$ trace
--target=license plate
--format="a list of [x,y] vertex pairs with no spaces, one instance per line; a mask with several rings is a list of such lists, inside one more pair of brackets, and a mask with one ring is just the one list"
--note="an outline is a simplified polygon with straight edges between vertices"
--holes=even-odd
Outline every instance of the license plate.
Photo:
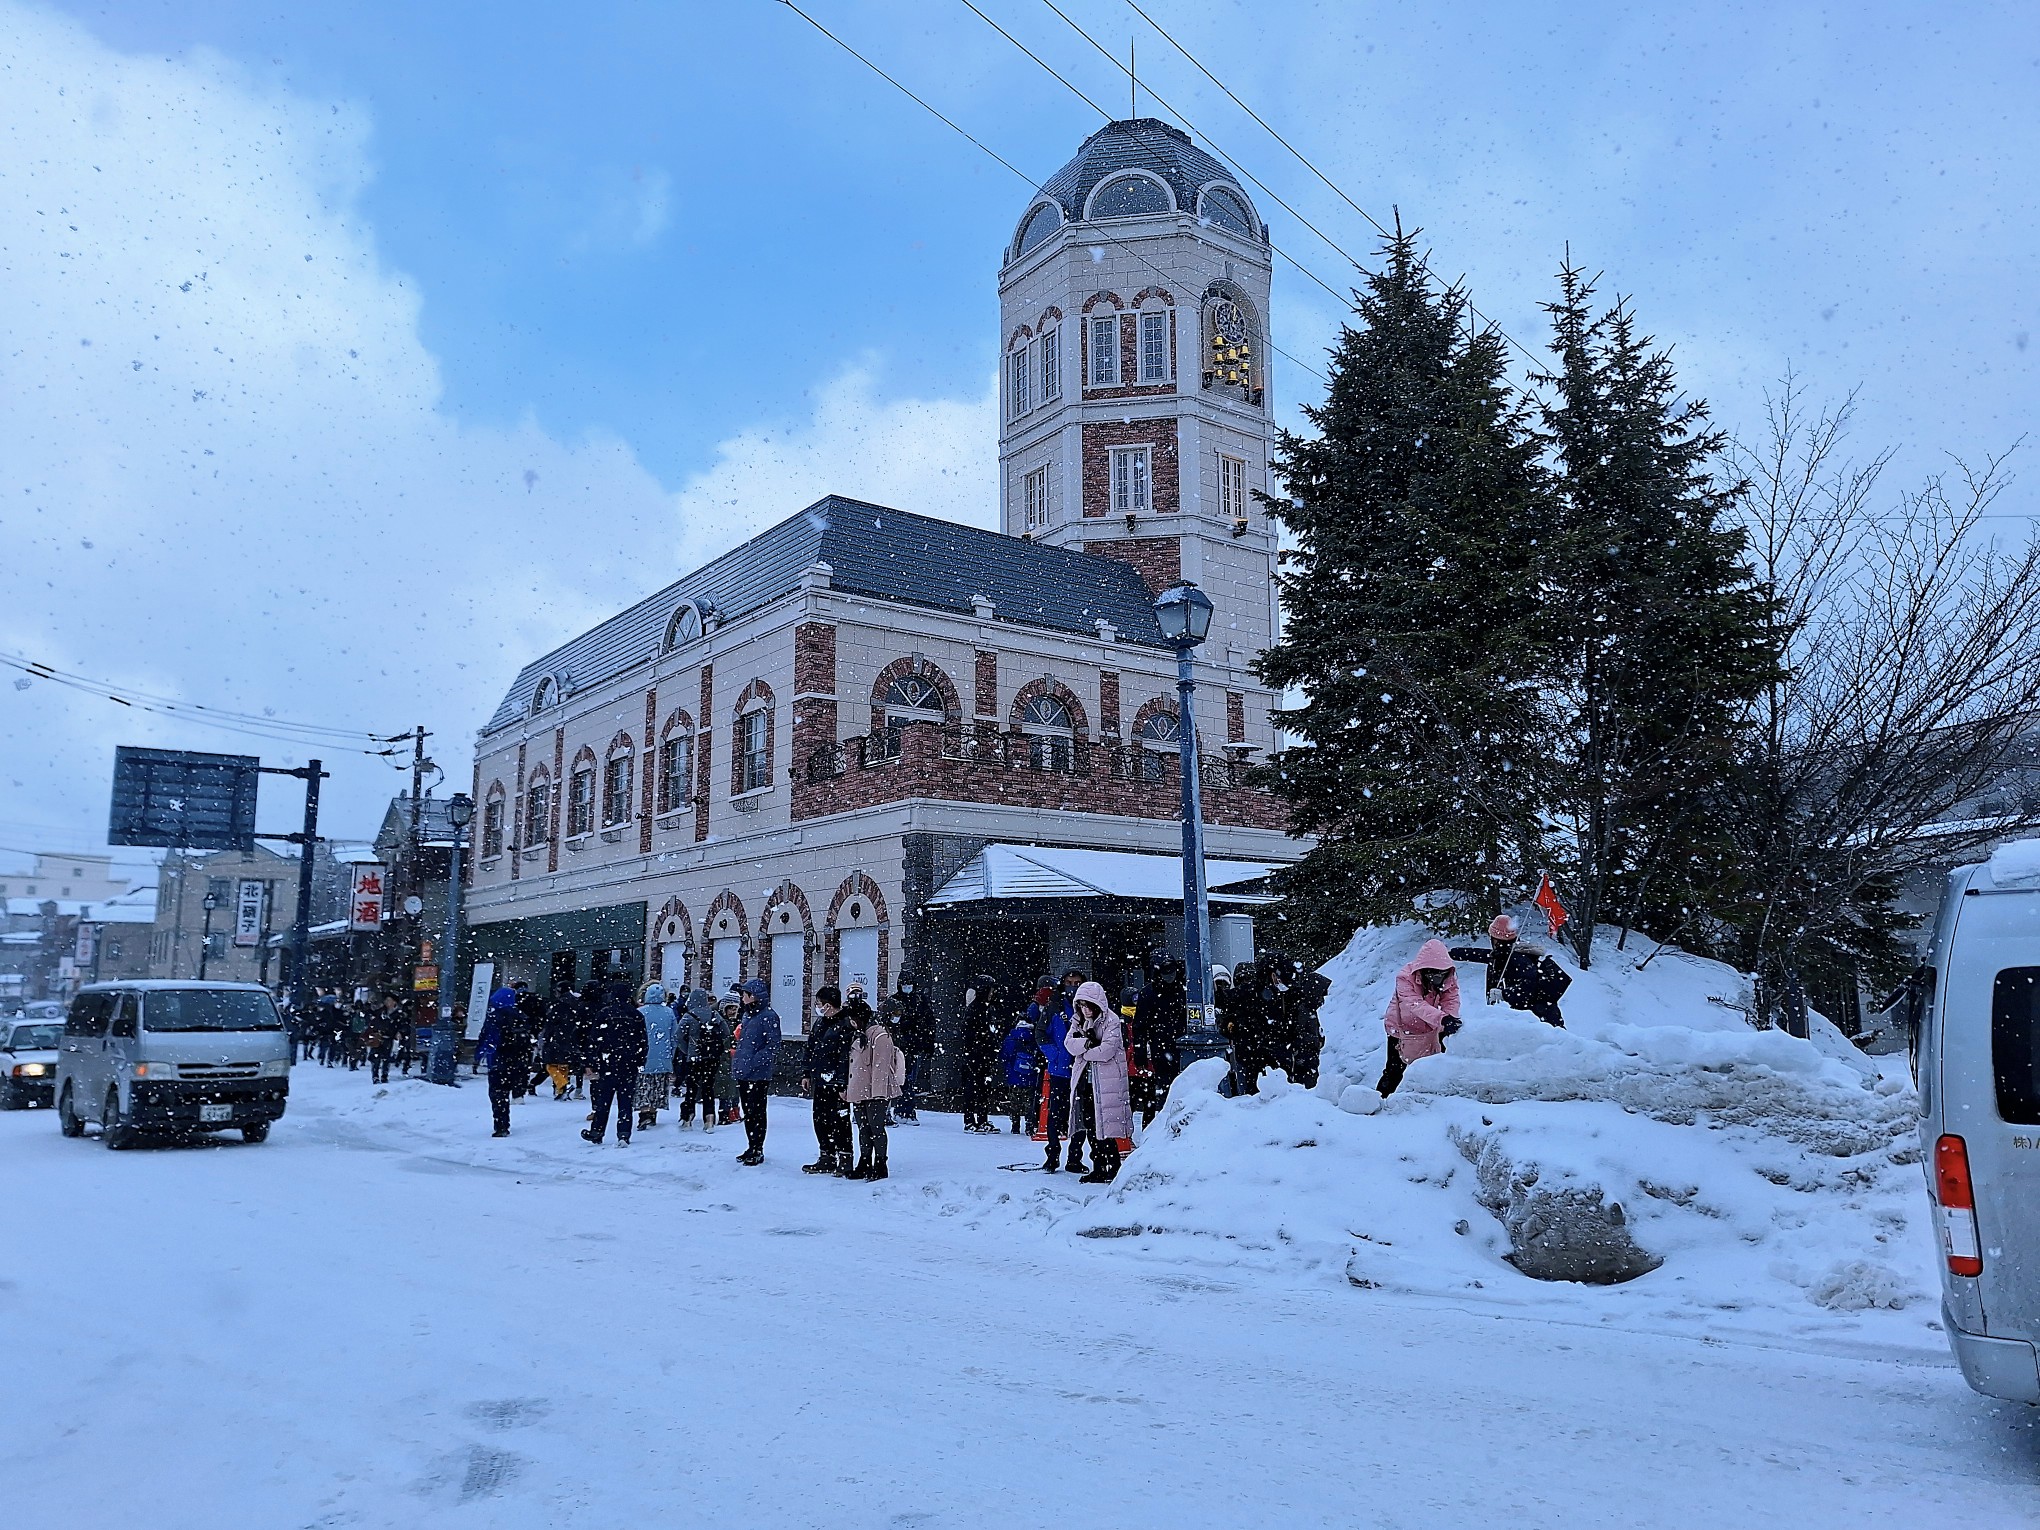
[[199,1117],[202,1122],[222,1122],[231,1121],[233,1114],[233,1105],[226,1103],[200,1104]]

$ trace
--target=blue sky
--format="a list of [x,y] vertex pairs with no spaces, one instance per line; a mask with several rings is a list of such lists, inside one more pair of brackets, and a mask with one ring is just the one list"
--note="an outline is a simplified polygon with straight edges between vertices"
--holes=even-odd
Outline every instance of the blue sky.
[[[463,740],[522,661],[829,488],[989,523],[996,266],[1026,188],[771,0],[689,4],[0,3],[0,292],[0,506],[23,530],[0,577],[0,648],[169,695],[395,732],[419,717]],[[1789,363],[1820,396],[1862,387],[1859,445],[1899,444],[1906,477],[2010,444],[2040,413],[2040,201],[2040,24],[2029,6],[1720,5],[1671,13],[1607,5],[1142,4],[1372,215],[1422,225],[1438,265],[1531,347],[1565,249],[1627,294],[1730,428],[1754,424],[1763,390]],[[812,0],[806,7],[1015,163],[1045,178],[1101,119],[955,0]],[[42,685],[0,691],[0,843],[92,843],[103,817],[102,759],[114,741],[236,747]],[[1218,150],[1235,155],[1348,253],[1366,257],[1373,231],[1116,0],[1063,5],[1117,53],[1136,42],[1143,76]],[[1126,80],[1038,0],[978,3],[1119,116]],[[1276,342],[1315,365],[1341,314],[1321,289],[1278,265]],[[1277,242],[1337,289],[1353,278],[1341,255],[1261,196]],[[367,824],[391,782],[374,771],[334,783],[335,802]],[[1277,364],[1276,391],[1289,420],[1316,380]],[[2000,507],[2033,505],[2025,482]]]

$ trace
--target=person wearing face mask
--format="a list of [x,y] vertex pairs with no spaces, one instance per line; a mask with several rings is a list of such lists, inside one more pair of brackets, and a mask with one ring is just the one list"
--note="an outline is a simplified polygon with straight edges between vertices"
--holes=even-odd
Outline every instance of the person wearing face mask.
[[906,1061],[906,1076],[897,1098],[891,1105],[891,1119],[896,1124],[918,1124],[917,1098],[929,1061],[935,1050],[935,1018],[932,1005],[921,985],[913,976],[902,974],[894,994],[887,1000],[882,1012]]
[[964,1076],[964,1130],[973,1133],[997,1133],[989,1118],[1001,1092],[1000,1050],[1010,1023],[1000,986],[992,974],[975,974],[966,993],[963,1026]]
[[858,1029],[844,1012],[842,992],[831,984],[817,990],[805,1053],[803,1085],[811,1097],[814,1130],[818,1146],[817,1161],[801,1166],[806,1174],[844,1174],[853,1166],[850,1113],[842,1095],[849,1078],[850,1055]]
[[738,986],[741,1008],[732,1068],[747,1141],[746,1151],[737,1160],[748,1167],[762,1165],[767,1131],[769,1090],[776,1071],[782,1021],[769,1004],[769,987],[763,978],[750,978]]
[[858,1155],[855,1165],[842,1170],[845,1179],[881,1181],[889,1177],[888,1159],[887,1106],[903,1085],[907,1063],[887,1023],[871,1009],[858,988],[845,1001],[841,1017],[852,1037],[845,1097],[854,1113],[858,1138]]
[[1434,938],[1425,941],[1414,958],[1400,969],[1383,1021],[1388,1039],[1387,1062],[1376,1091],[1385,1097],[1400,1087],[1408,1063],[1444,1052],[1444,1039],[1460,1029],[1460,997],[1455,965],[1444,942]]
[[1081,1132],[1089,1132],[1093,1145],[1093,1168],[1081,1178],[1084,1183],[1110,1183],[1120,1169],[1119,1139],[1131,1136],[1129,1081],[1121,1020],[1099,983],[1086,981],[1073,996],[1073,1016],[1064,1042],[1073,1060],[1070,1127],[1073,1143]]

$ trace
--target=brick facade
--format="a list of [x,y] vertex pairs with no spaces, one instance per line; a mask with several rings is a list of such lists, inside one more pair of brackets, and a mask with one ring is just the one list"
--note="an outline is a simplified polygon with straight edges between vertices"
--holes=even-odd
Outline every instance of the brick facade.
[[1179,582],[1181,575],[1181,545],[1176,539],[1155,537],[1088,541],[1082,544],[1083,551],[1090,554],[1117,559],[1133,566],[1149,589],[1157,594]]
[[1116,670],[1103,670],[1100,675],[1100,737],[1115,738],[1121,733],[1121,703],[1120,676]]
[[974,712],[978,719],[996,719],[998,715],[998,656],[996,652],[979,649],[975,655],[975,681]]
[[711,764],[713,732],[710,722],[713,716],[713,665],[703,664],[700,675],[698,718],[700,722],[696,736],[695,759],[695,804],[694,841],[698,843],[706,838],[709,833]]
[[1150,510],[1142,513],[1174,514],[1180,507],[1180,483],[1177,421],[1173,418],[1085,423],[1082,428],[1082,514],[1089,519],[1114,515],[1111,496],[1111,448],[1144,445],[1152,447],[1150,470]]

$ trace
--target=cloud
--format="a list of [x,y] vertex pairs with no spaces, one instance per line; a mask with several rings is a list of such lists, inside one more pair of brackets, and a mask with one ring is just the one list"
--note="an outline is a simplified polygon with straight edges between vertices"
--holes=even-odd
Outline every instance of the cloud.
[[[818,389],[808,418],[739,434],[675,492],[647,473],[625,440],[600,432],[562,441],[527,420],[512,428],[472,428],[442,411],[439,363],[419,337],[420,292],[382,259],[358,203],[369,177],[371,122],[357,106],[290,95],[203,51],[170,60],[119,55],[74,24],[0,2],[0,525],[0,649],[152,691],[242,710],[393,734],[423,718],[455,783],[464,780],[474,731],[521,663],[831,488],[984,522],[992,514],[991,402],[884,401],[867,363]],[[294,746],[197,730],[41,683],[0,689],[0,774],[18,821],[77,824],[80,846],[98,837],[114,743],[258,751],[270,762],[296,763]],[[330,833],[370,833],[400,777],[381,763],[332,752]],[[663,186],[637,204],[631,229],[652,229],[666,215]],[[265,801],[264,817],[285,828],[296,812],[294,786]]]
[[671,222],[671,175],[661,168],[640,166],[624,171],[612,168],[596,171],[567,195],[568,204],[582,203],[576,230],[567,243],[573,253],[643,250],[652,247]]

